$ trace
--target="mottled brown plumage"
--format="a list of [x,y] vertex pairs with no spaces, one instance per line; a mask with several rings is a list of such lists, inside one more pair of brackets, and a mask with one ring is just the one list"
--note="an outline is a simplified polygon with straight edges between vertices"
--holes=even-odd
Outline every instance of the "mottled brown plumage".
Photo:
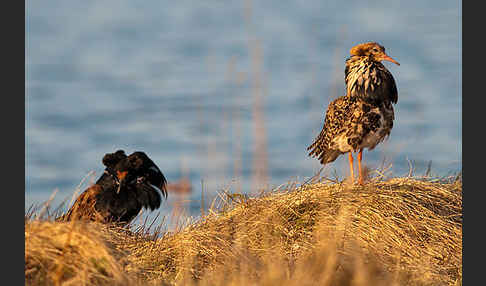
[[127,157],[122,149],[114,153],[109,153],[104,156],[102,161],[106,168],[104,172],[94,185],[85,190],[76,200],[72,206],[60,220],[65,221],[83,219],[101,222],[103,223],[116,222],[123,224],[127,224],[136,217],[142,208],[146,208],[152,210],[159,208],[161,203],[161,196],[156,188],[158,188],[166,198],[167,194],[166,187],[167,182],[163,174],[151,159],[144,152],[135,152]]
[[366,148],[372,150],[389,135],[393,126],[394,114],[392,103],[396,103],[398,99],[398,94],[394,78],[381,62],[385,60],[400,65],[385,53],[385,48],[377,43],[371,42],[355,46],[350,51],[351,56],[346,61],[345,73],[346,95],[333,100],[329,105],[326,112],[324,124],[322,130],[315,140],[306,150],[310,150],[309,156],[317,157],[322,164],[333,162],[339,155],[350,152],[349,156],[351,176],[353,180],[353,162],[352,153],[358,151],[359,183],[363,184],[361,165],[362,151]]

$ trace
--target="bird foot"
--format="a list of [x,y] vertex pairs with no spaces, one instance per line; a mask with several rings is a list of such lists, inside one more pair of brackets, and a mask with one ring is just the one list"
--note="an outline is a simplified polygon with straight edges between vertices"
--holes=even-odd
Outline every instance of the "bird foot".
[[358,177],[358,179],[357,180],[351,176],[346,178],[342,181],[346,184],[353,185],[358,185],[362,186],[365,185],[365,178],[363,177]]
[[347,185],[351,185],[351,186],[356,184],[356,181],[351,177],[347,177],[341,182]]

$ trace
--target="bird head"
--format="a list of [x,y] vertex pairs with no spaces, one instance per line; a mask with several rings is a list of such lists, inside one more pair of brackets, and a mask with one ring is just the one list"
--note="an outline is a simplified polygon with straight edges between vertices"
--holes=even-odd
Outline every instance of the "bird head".
[[136,178],[135,175],[135,171],[130,161],[126,158],[124,159],[119,161],[116,165],[114,169],[116,177],[116,181],[118,182],[118,187],[116,193],[118,194],[123,187],[129,182]]
[[355,46],[350,49],[350,54],[356,56],[365,56],[370,58],[375,61],[381,62],[382,61],[387,61],[400,65],[397,61],[389,56],[385,53],[385,48],[379,44],[375,42],[370,42],[361,44]]
[[113,153],[109,153],[105,154],[102,160],[103,165],[104,165],[108,168],[109,168],[113,169],[119,162],[127,157],[127,156],[124,151],[125,150],[117,150],[117,151]]

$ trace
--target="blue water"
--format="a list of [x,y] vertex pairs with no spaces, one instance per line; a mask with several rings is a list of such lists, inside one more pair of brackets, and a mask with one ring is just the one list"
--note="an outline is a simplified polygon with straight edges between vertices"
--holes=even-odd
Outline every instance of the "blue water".
[[[409,173],[409,162],[413,162],[417,175],[423,174],[432,160],[432,175],[445,176],[462,170],[461,19],[461,3],[457,1],[251,1],[46,1],[26,1],[26,175],[25,206],[46,201],[54,190],[58,190],[54,203],[70,197],[77,186],[89,172],[96,172],[89,180],[94,181],[104,170],[100,160],[104,154],[122,148],[128,153],[144,150],[157,164],[171,182],[179,180],[187,169],[194,191],[186,200],[187,212],[193,216],[199,213],[201,188],[208,200],[222,189],[235,191],[238,184],[246,194],[252,190],[252,175],[255,144],[255,123],[254,110],[255,94],[261,94],[262,118],[268,166],[269,188],[290,181],[303,181],[321,169],[318,160],[308,157],[306,149],[321,129],[325,110],[331,100],[344,93],[344,62],[351,47],[360,42],[377,41],[386,47],[387,53],[400,62],[401,66],[385,63],[396,79],[400,98],[395,106],[395,123],[390,138],[374,150],[364,154],[365,165],[374,168],[391,164],[391,176],[402,176]],[[323,174],[332,177],[335,171],[341,179],[348,174],[347,159],[343,156],[325,168]],[[170,200],[159,209],[163,215],[171,212],[176,195],[169,194]],[[261,89],[255,88],[256,79],[261,80]]]

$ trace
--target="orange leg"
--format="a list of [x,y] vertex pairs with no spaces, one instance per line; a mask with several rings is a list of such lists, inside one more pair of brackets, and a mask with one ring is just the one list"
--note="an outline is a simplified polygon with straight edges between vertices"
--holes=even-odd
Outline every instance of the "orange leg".
[[358,183],[361,185],[363,185],[364,182],[363,177],[361,161],[362,161],[362,155],[363,149],[361,149],[358,154],[357,156],[358,160],[358,168],[359,176]]
[[349,152],[349,158],[350,172],[351,182],[353,185],[354,181],[354,174],[353,159],[352,152]]

